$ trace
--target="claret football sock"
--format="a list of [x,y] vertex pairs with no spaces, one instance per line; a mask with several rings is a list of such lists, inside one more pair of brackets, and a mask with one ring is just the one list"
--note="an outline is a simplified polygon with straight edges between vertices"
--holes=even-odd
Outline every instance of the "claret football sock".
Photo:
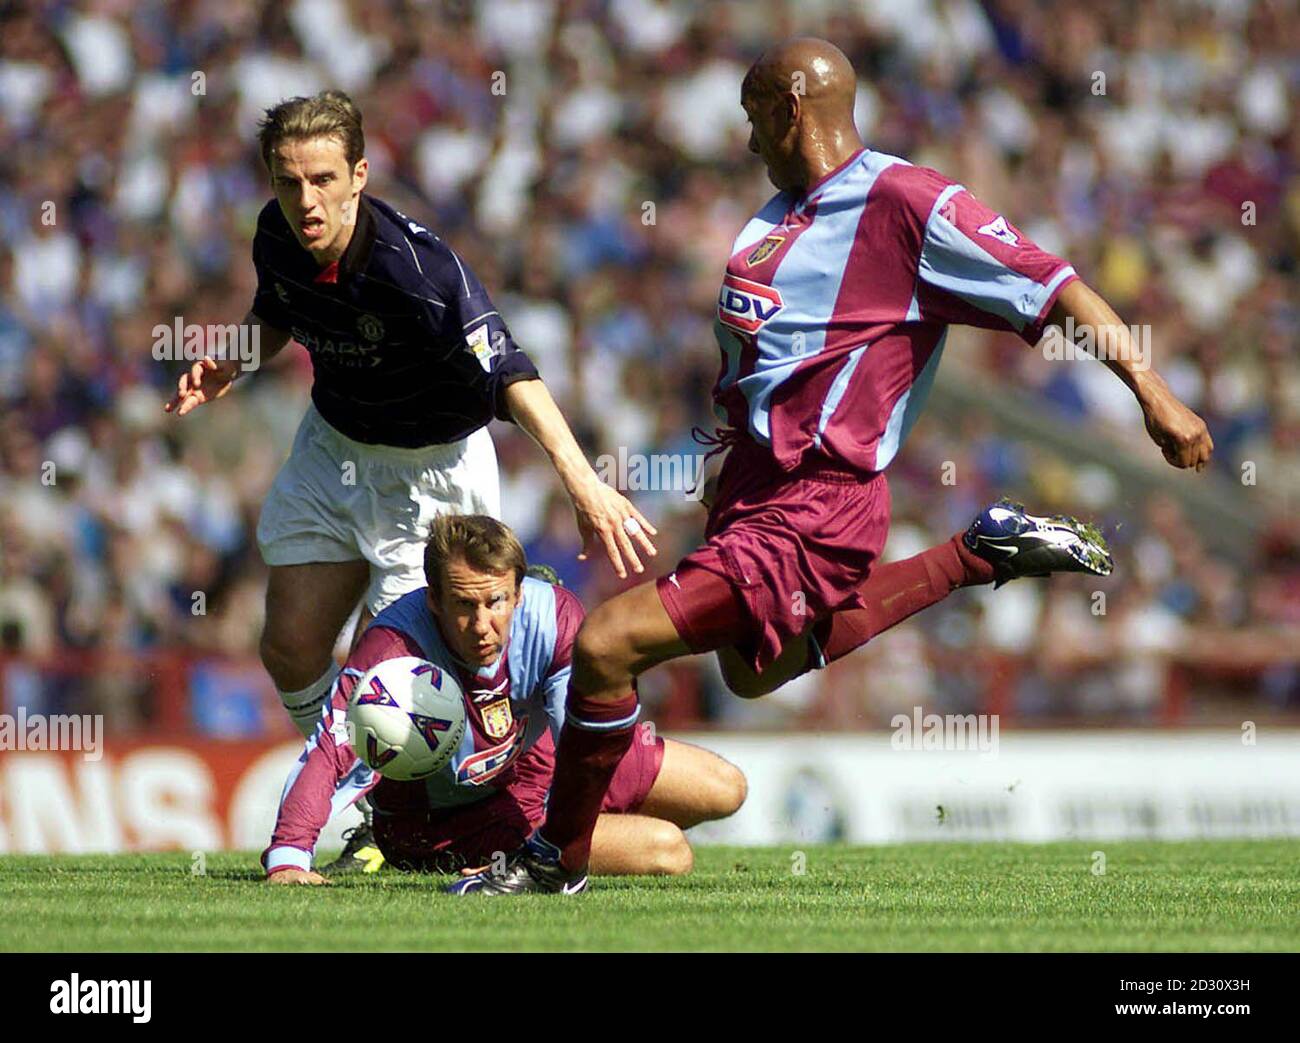
[[635,689],[616,701],[597,701],[587,698],[570,687],[567,698],[565,723],[561,731],[546,818],[540,832],[547,841],[561,850],[561,864],[573,873],[583,870],[588,863],[593,833],[602,802],[616,768],[633,741],[634,727],[640,709]]
[[339,676],[341,671],[337,663],[331,661],[329,667],[321,677],[305,688],[292,692],[277,691],[297,730],[306,738],[312,735],[320,718],[323,706],[328,697],[335,679]]
[[826,663],[837,660],[912,615],[942,600],[959,587],[991,583],[994,578],[993,566],[965,547],[960,533],[945,542],[904,560],[877,565],[859,591],[866,606],[836,613],[814,625],[813,634]]

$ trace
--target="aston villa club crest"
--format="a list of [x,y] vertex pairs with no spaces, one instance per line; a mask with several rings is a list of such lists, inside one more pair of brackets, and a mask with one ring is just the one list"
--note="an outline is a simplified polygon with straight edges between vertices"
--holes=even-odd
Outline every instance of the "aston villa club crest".
[[746,256],[746,266],[751,267],[760,264],[774,253],[786,241],[784,236],[769,235]]
[[373,315],[363,314],[357,318],[357,328],[362,337],[371,342],[376,342],[382,339],[384,334],[384,327],[380,319]]
[[509,734],[514,722],[509,700],[503,699],[482,708],[481,713],[484,729],[489,737],[496,739],[502,739]]

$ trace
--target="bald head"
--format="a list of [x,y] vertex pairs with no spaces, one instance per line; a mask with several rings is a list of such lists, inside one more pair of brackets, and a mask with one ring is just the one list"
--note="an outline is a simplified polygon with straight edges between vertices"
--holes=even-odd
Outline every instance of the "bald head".
[[759,57],[750,68],[743,83],[741,100],[754,129],[749,148],[763,157],[774,185],[787,191],[808,185],[862,146],[853,120],[857,83],[855,71],[845,54],[826,40],[801,36],[776,45]]
[[777,96],[789,92],[804,97],[806,106],[852,121],[856,86],[856,74],[848,58],[834,45],[820,38],[801,37],[788,40],[768,50],[751,66],[742,88],[742,94]]

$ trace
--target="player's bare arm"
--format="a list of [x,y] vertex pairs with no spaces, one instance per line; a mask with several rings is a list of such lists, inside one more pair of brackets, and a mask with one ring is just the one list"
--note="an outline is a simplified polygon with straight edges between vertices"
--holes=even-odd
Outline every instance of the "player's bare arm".
[[505,391],[505,396],[516,423],[532,437],[546,452],[572,501],[583,547],[578,559],[585,560],[597,545],[602,545],[620,579],[627,577],[625,557],[637,574],[645,569],[633,542],[634,537],[646,554],[654,556],[657,552],[651,538],[658,531],[630,501],[600,480],[588,462],[545,384],[538,379],[513,382]]
[[1213,451],[1213,442],[1204,420],[1178,399],[1161,376],[1134,349],[1129,329],[1105,300],[1081,280],[1075,280],[1063,289],[1049,314],[1050,324],[1062,326],[1072,317],[1075,327],[1093,329],[1098,356],[1133,392],[1142,410],[1147,431],[1168,462],[1175,467],[1204,470]]
[[[165,411],[182,417],[198,406],[220,399],[231,390],[242,369],[241,359],[221,359],[205,356],[179,377],[176,396],[163,406]],[[281,351],[291,338],[289,333],[266,324],[250,311],[243,319],[243,325],[248,327],[257,326],[262,362],[268,361]]]

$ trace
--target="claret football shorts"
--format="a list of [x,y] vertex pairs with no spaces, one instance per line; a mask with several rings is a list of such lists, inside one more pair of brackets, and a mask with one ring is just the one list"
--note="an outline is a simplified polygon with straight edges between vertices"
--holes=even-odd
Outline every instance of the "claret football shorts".
[[863,476],[829,464],[782,472],[767,450],[743,439],[730,450],[721,472],[717,497],[709,514],[703,545],[683,558],[672,573],[657,580],[657,593],[683,641],[697,654],[733,646],[758,673],[773,661],[790,641],[799,637],[819,618],[863,604],[858,592],[883,549],[889,527],[890,495],[884,473]]
[[424,585],[423,553],[433,519],[443,513],[486,514],[500,518],[499,474],[494,446],[486,427],[458,442],[414,449],[367,445],[345,437],[322,418],[311,404],[297,431],[289,458],[278,472],[262,508],[256,535],[263,559],[271,566],[364,559],[371,564],[371,581],[366,593],[367,607],[375,614],[406,593]]

